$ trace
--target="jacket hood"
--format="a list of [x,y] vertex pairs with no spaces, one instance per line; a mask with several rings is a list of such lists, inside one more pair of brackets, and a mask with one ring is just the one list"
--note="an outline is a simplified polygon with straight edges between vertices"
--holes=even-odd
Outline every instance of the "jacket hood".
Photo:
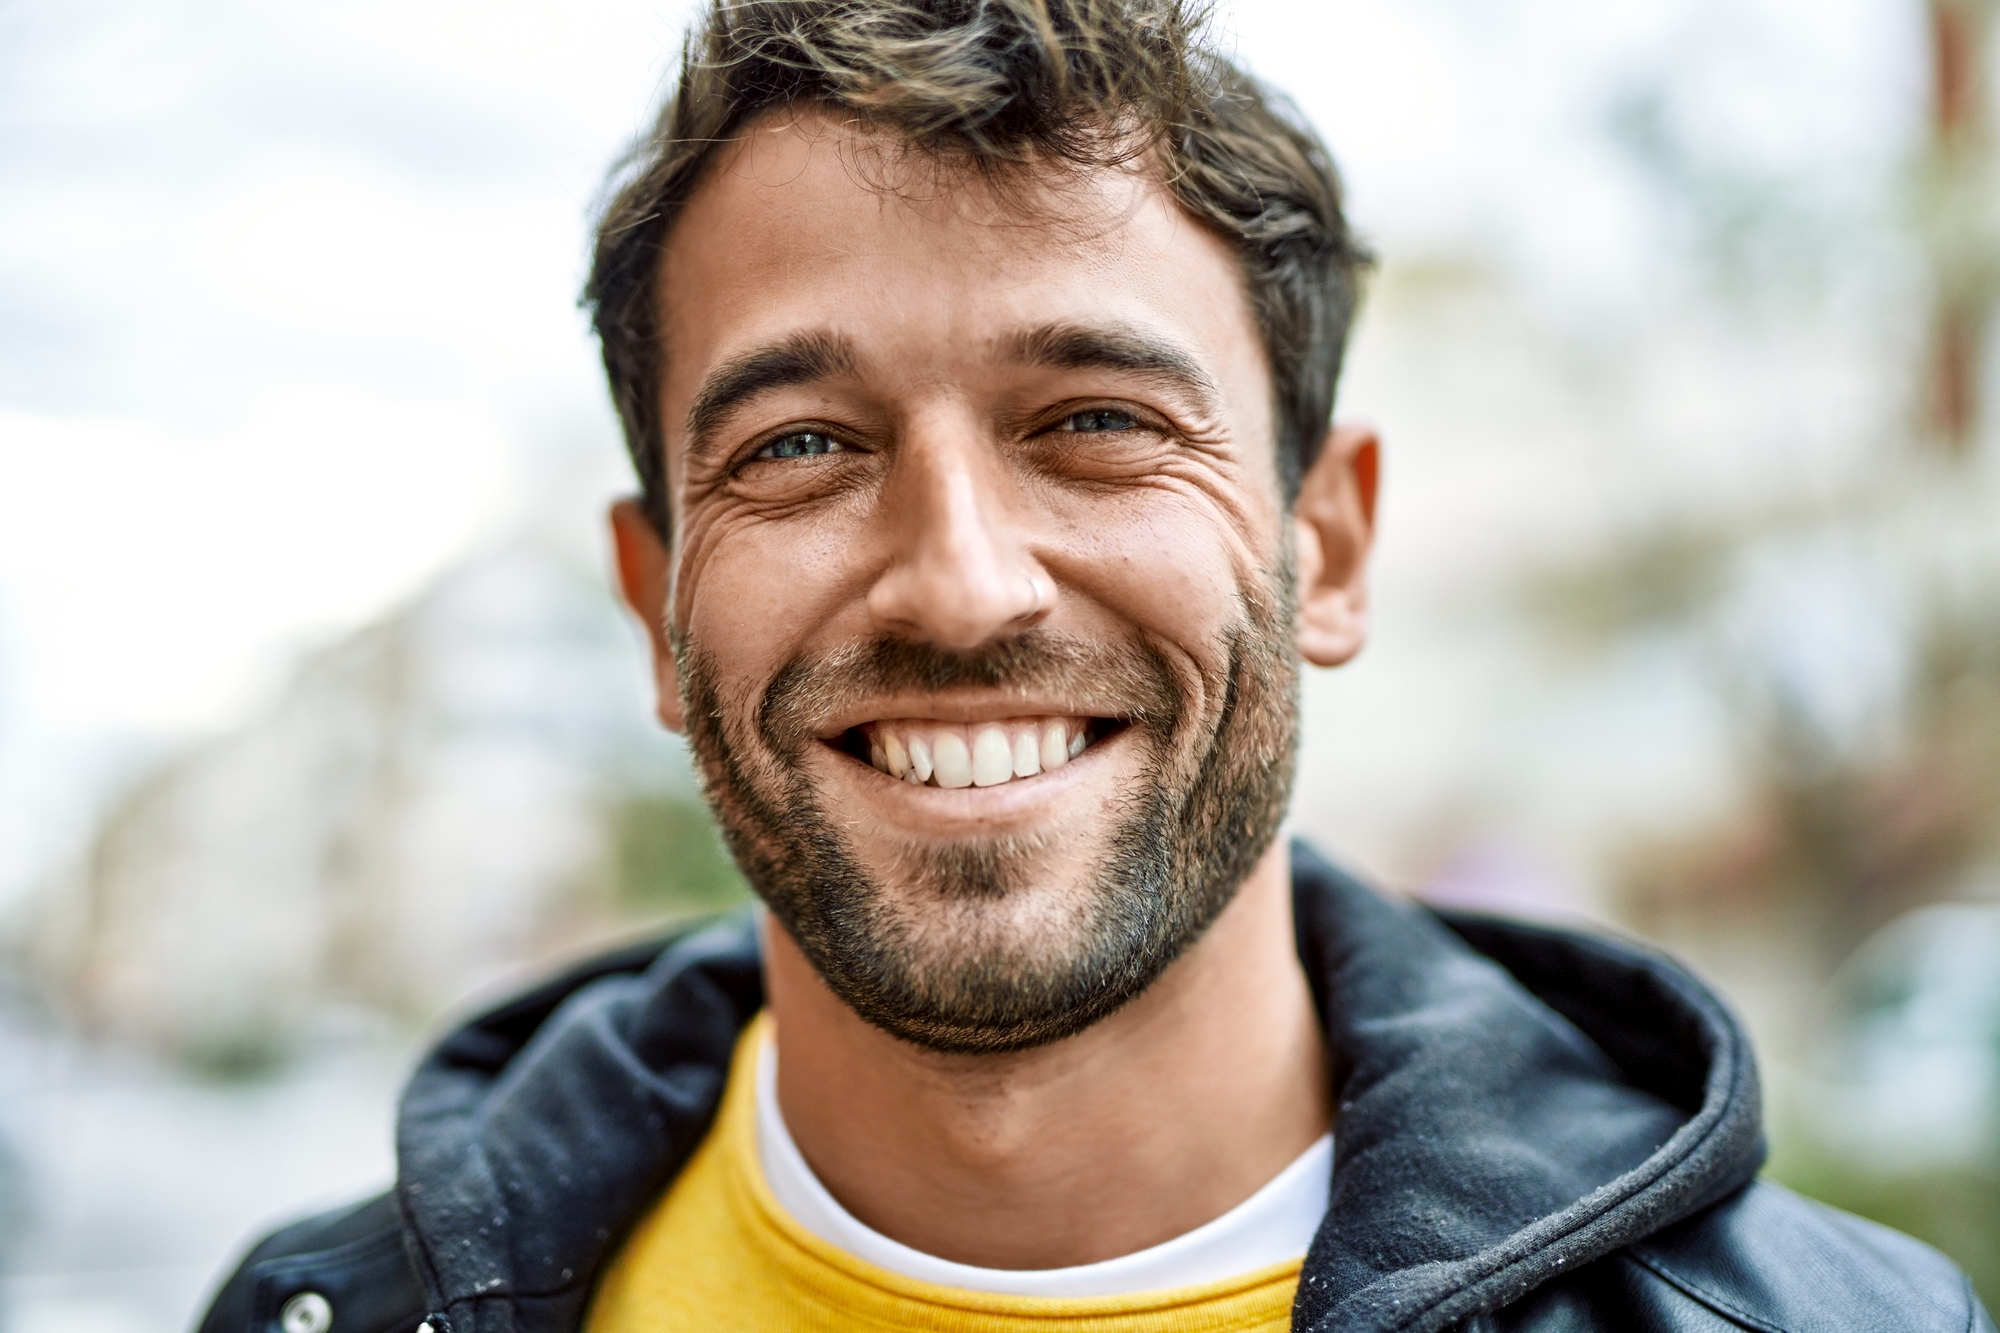
[[1335,1127],[1336,1157],[1329,1213],[1308,1254],[1295,1309],[1295,1326],[1333,1333],[1368,1329],[1437,1330],[1510,1303],[1547,1280],[1651,1234],[1748,1184],[1764,1160],[1760,1100],[1749,1042],[1722,1003],[1678,966],[1632,945],[1573,932],[1390,903],[1295,845],[1294,878],[1301,955],[1321,994],[1331,1047],[1347,1061]]
[[[1552,928],[1433,911],[1380,897],[1296,843],[1292,865],[1299,948],[1340,1071],[1330,1211],[1304,1263],[1293,1326],[1328,1333],[1442,1329],[1513,1301],[1552,1277],[1646,1237],[1748,1184],[1763,1160],[1757,1079],[1746,1039],[1722,1004],[1676,965],[1632,945]],[[701,1141],[717,1107],[736,1036],[763,1003],[756,934],[747,913],[669,943],[637,946],[579,968],[450,1034],[413,1074],[399,1113],[397,1198],[440,1333],[578,1328],[599,1271]]]

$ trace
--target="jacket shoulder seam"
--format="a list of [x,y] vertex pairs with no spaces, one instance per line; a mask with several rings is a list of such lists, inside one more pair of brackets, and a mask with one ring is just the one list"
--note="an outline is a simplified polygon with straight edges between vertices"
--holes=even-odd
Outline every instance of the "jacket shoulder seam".
[[253,1267],[259,1269],[278,1269],[288,1266],[352,1262],[361,1259],[376,1248],[403,1251],[403,1230],[400,1223],[328,1248],[290,1251],[269,1255],[255,1262]]
[[1646,1254],[1636,1246],[1624,1252],[1627,1258],[1688,1297],[1746,1328],[1762,1333],[1792,1333],[1787,1328],[1764,1319],[1689,1278],[1673,1271],[1656,1257]]
[[[247,1256],[217,1291],[199,1327],[200,1333],[228,1333],[228,1329],[260,1327],[274,1315],[267,1307],[275,1292],[303,1289],[296,1284],[333,1269],[348,1276],[399,1252],[406,1266],[409,1262],[400,1225],[389,1225],[332,1246],[306,1246]],[[242,1311],[251,1321],[246,1325],[216,1324],[232,1291],[242,1292],[240,1299],[247,1302]]]

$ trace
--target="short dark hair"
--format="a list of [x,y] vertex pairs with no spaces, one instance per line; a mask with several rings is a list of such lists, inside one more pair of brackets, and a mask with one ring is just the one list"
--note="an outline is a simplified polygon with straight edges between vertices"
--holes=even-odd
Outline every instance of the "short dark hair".
[[1239,259],[1274,380],[1279,476],[1288,503],[1325,437],[1361,278],[1371,259],[1347,226],[1338,173],[1324,145],[1287,101],[1224,58],[1209,41],[1207,7],[1192,0],[712,0],[685,42],[680,78],[653,125],[614,168],[584,295],[649,515],[665,534],[668,516],[658,392],[661,374],[655,281],[666,237],[714,154],[764,110],[827,106],[936,158],[998,178],[1025,164],[1097,168],[1149,155],[1182,208],[1230,242]]

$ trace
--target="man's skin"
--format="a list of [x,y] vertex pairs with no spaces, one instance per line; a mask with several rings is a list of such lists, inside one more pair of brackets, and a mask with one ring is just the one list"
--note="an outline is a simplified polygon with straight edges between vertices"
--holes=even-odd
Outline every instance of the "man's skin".
[[[1216,670],[1223,630],[1241,621],[1238,590],[1280,567],[1287,535],[1295,550],[1297,647],[1308,662],[1338,666],[1362,646],[1379,449],[1370,431],[1335,429],[1288,516],[1275,467],[1272,382],[1236,258],[1140,167],[1033,179],[1004,200],[841,121],[810,112],[766,116],[719,156],[671,232],[661,268],[662,388],[672,544],[628,501],[612,514],[623,591],[651,634],[661,721],[678,731],[685,723],[671,630],[711,655],[730,709],[750,709],[786,662],[886,634],[971,650],[1036,627],[1149,645],[1189,680]],[[861,1221],[908,1246],[952,1261],[1008,1269],[1062,1268],[1131,1253],[1205,1224],[1246,1199],[1330,1127],[1329,1060],[1295,949],[1283,842],[1269,849],[1215,924],[1138,999],[1078,1036],[1011,1054],[942,1054],[917,1048],[865,1022],[832,993],[780,924],[766,918],[766,966],[784,1120],[819,1179]],[[1014,839],[1034,868],[1007,921],[1023,941],[1061,929],[1063,894],[1079,892],[1146,749],[1123,731],[1051,772],[990,787],[941,788],[902,783],[829,745],[813,747],[802,768],[859,857],[894,889],[900,848],[929,840]],[[835,729],[896,717],[964,721],[1091,713],[1090,699],[1027,698],[1003,689],[865,701]],[[804,380],[715,398],[719,372],[800,334],[842,351]],[[1167,370],[1114,356],[1037,354],[1030,333],[1109,330],[1129,346],[1172,350]],[[754,456],[808,431],[827,453]],[[690,433],[690,411],[707,389],[703,430]],[[1211,727],[1222,700],[1202,696],[1196,709]]]

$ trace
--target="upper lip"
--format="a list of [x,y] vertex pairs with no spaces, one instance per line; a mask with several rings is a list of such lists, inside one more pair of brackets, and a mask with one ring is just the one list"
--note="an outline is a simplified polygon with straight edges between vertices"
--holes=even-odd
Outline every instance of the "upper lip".
[[982,693],[978,695],[924,694],[892,696],[858,705],[823,719],[813,730],[817,738],[830,741],[866,723],[904,720],[970,724],[1034,717],[1121,717],[1119,713],[1074,700],[1057,701],[1037,696]]

